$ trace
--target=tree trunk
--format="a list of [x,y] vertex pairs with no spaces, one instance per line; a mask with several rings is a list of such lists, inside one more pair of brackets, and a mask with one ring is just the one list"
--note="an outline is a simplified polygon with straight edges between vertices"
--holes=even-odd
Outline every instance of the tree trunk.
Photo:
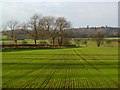
[[55,42],[55,37],[53,37],[52,39],[52,43],[54,46]]
[[61,47],[63,40],[62,36],[59,36],[58,39],[58,43]]
[[37,44],[36,39],[34,41],[35,44]]
[[63,39],[61,36],[60,41],[60,47],[62,45]]
[[58,43],[60,46],[60,40],[58,36]]

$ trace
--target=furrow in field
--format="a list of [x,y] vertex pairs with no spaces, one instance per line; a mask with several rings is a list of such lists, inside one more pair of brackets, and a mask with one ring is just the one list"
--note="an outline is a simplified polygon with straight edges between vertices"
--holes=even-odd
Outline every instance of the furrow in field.
[[[83,56],[87,55],[85,56],[91,61],[88,61],[93,63],[93,65],[94,65],[101,70],[101,74],[103,70],[104,69],[117,69],[117,61],[115,60],[109,60],[111,61],[107,60],[99,59],[97,57],[97,59],[92,56],[90,55],[92,54],[85,54],[88,52],[85,53],[81,50],[77,50],[81,56],[81,53],[85,55]],[[106,56],[109,58],[111,56]],[[95,53],[94,55],[96,56]],[[89,59],[90,58],[92,59]]]
[[[90,60],[94,60],[98,63],[98,62],[103,64],[107,64],[106,63],[102,61],[95,58],[94,57],[84,53],[80,50],[79,51],[79,52],[86,56],[87,56],[93,59]],[[97,60],[98,61],[96,61],[96,60]]]
[[[25,78],[26,77],[27,78],[27,76],[29,76],[29,74],[32,74],[35,70],[31,70],[27,72],[25,74],[22,74],[21,76],[19,75],[19,80],[20,80],[20,78],[23,79],[23,76]],[[23,87],[26,87],[30,85],[27,85],[28,83],[31,82],[31,79],[34,79],[32,78],[30,79],[30,80],[29,79],[21,83],[19,87],[22,87],[23,88]],[[12,87],[12,83],[13,81],[16,81],[17,78],[16,77],[15,75],[14,77],[12,76],[13,78],[9,80],[8,82],[10,82]],[[44,69],[46,67],[45,65],[44,66],[40,66],[39,69],[41,69],[41,70]],[[12,74],[14,75],[13,73],[10,73],[11,76]],[[32,67],[28,69],[32,69]],[[34,81],[35,79],[33,80],[32,81]],[[31,63],[31,64],[33,64]],[[42,67],[40,68],[40,67]],[[26,81],[28,81],[26,82]],[[17,87],[17,85],[16,86]],[[10,87],[8,86],[8,87]],[[32,58],[31,58],[32,59]],[[17,64],[16,64],[17,65]],[[27,64],[26,65],[27,65]],[[27,66],[26,66],[27,67]],[[49,66],[48,66],[49,67]],[[25,69],[25,68],[24,68]],[[14,69],[13,69],[14,70]],[[23,71],[24,71],[24,70]],[[18,76],[17,76],[18,77]],[[19,82],[19,81],[18,81]],[[7,83],[6,83],[7,84]],[[9,84],[10,85],[10,84]],[[26,85],[26,86],[25,86]],[[13,87],[14,87],[14,86]]]
[[52,77],[57,70],[58,69],[54,69],[50,75],[48,75],[40,86],[40,88],[45,88],[46,86],[49,82]]
[[[45,80],[43,76],[42,78],[44,79],[41,83],[42,84],[39,83],[31,87],[37,87],[41,88],[42,85],[42,88],[45,88],[46,86],[49,82],[49,81],[54,73],[55,73],[56,70],[54,70],[50,71],[49,72],[47,71],[43,71],[47,73],[46,74]],[[48,68],[52,66],[53,65],[52,60],[49,60],[47,65],[43,65],[45,66],[41,72],[40,72],[38,73],[42,73],[43,70],[47,69],[50,70]],[[40,76],[36,77],[31,81],[35,81],[35,80],[40,78],[38,77]],[[30,86],[30,87],[32,86],[28,85],[26,86]],[[50,56],[53,57],[53,55]],[[51,74],[52,71],[52,75]],[[52,53],[53,53],[53,52],[52,51]],[[42,69],[42,68],[41,67],[41,69]]]
[[81,59],[82,57],[82,61],[83,60],[86,62],[92,67],[96,70],[99,71],[99,69],[94,66],[90,63],[83,57],[74,50],[73,50]]
[[[74,86],[74,88],[78,87],[78,83],[75,81],[78,79],[74,79],[77,77],[75,76],[81,75],[79,74],[85,70],[83,70],[85,67],[85,65],[81,63],[80,59],[78,63],[77,59],[78,61],[78,56],[75,54],[74,53],[72,50],[70,50],[68,51],[74,54],[70,54],[75,56],[72,56],[72,59],[71,61],[68,61],[68,59],[71,59],[71,55],[70,57],[68,54],[67,61],[65,57],[67,56],[65,55],[63,55],[63,58],[64,64],[71,65],[71,67],[65,68],[64,72],[65,70],[64,74],[65,73],[64,77],[63,81],[64,79],[64,83],[62,87],[65,88],[73,88]],[[69,52],[65,51],[61,54],[65,54]],[[76,66],[76,62],[77,63],[77,67],[80,69],[75,68]],[[73,59],[76,58],[76,60]],[[78,72],[76,72],[77,69]],[[64,59],[65,58],[65,61]]]
[[[14,76],[11,77],[10,78],[10,79],[6,81],[3,82],[3,87],[5,83],[5,85],[6,85],[10,83],[16,79],[16,77],[12,77]],[[24,76],[29,74],[35,71],[33,70],[29,70],[29,71],[24,73],[24,74],[17,76],[20,78],[24,77]],[[10,73],[13,74],[14,75],[14,73]],[[19,73],[20,73],[20,72],[19,71]]]
[[[10,83],[4,83],[4,87],[11,88],[62,88],[60,89],[67,88],[99,88],[103,87],[104,88],[117,87],[118,83],[116,77],[117,77],[117,73],[116,68],[114,68],[110,69],[111,65],[107,66],[106,67],[103,62],[103,64],[97,60],[94,60],[97,58],[93,56],[90,56],[93,54],[87,54],[92,52],[88,51],[90,52],[83,52],[85,50],[76,48],[73,49],[63,49],[47,51],[48,50],[42,51],[34,50],[34,54],[31,50],[31,52],[25,52],[26,53],[28,54],[24,55],[24,52],[23,52],[22,52],[15,55],[15,53],[11,54],[9,59],[9,52],[8,55],[5,59],[4,57],[3,63],[4,67],[3,67],[5,71],[4,76],[4,82],[10,81],[8,82]],[[12,72],[7,72],[9,73],[6,72],[11,70],[15,70]],[[83,50],[83,51],[79,52],[80,49]],[[98,73],[99,70],[102,73]],[[21,54],[20,57],[18,54]],[[95,55],[97,55],[93,53],[95,52],[92,53]],[[107,60],[106,63],[108,63]],[[98,55],[100,52],[97,54]],[[20,71],[21,69],[21,73]]]

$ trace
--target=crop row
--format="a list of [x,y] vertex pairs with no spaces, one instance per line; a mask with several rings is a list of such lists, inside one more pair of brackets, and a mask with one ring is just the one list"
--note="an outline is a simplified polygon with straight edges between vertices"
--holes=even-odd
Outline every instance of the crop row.
[[[114,88],[118,87],[118,73],[117,69],[118,65],[117,66],[117,61],[115,58],[116,55],[110,56],[111,58],[116,60],[112,61],[114,60],[102,60],[101,57],[95,56],[95,53],[92,57],[88,52],[83,51],[80,49],[61,49],[59,50],[36,50],[30,51],[12,52],[13,53],[9,52],[3,53],[4,56],[3,61],[3,79],[2,83],[4,88],[9,88],[7,87],[16,88]],[[109,59],[109,55],[107,56]],[[44,54],[44,55],[41,54],[45,53]],[[68,53],[68,57],[67,55]]]

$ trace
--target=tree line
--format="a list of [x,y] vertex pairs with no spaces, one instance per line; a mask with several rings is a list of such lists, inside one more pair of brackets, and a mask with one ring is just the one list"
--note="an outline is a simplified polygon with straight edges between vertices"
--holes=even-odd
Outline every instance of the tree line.
[[37,14],[35,14],[27,21],[29,22],[24,23],[23,22],[20,26],[16,20],[11,20],[4,24],[3,27],[4,32],[3,33],[8,36],[13,40],[16,42],[17,38],[17,32],[15,31],[20,30],[22,30],[27,37],[28,38],[33,39],[35,44],[37,44],[37,42],[36,41],[41,38],[43,37],[50,38],[51,38],[53,46],[55,44],[55,40],[57,40],[58,45],[62,45],[63,44],[63,40],[64,38],[67,34],[67,30],[72,27],[71,26],[71,25],[70,21],[67,21],[67,19],[63,17],[59,17],[45,16],[43,17]]
[[64,42],[69,42],[65,40],[67,39],[65,38],[94,38],[96,40],[97,44],[97,46],[100,46],[104,38],[110,37],[112,36],[117,37],[119,36],[118,32],[119,34],[118,28],[114,29],[113,29],[109,27],[89,28],[87,25],[87,28],[73,28],[71,22],[69,21],[64,17],[60,17],[46,16],[42,16],[38,14],[34,14],[33,17],[32,15],[28,21],[21,24],[17,23],[19,22],[15,20],[11,20],[7,22],[3,25],[3,32],[2,30],[3,35],[6,35],[12,40],[16,43],[19,38],[20,37],[34,40],[34,44],[37,44],[37,40],[42,39],[47,39],[51,40],[52,45],[56,45],[55,44],[62,46],[60,45],[64,45]]

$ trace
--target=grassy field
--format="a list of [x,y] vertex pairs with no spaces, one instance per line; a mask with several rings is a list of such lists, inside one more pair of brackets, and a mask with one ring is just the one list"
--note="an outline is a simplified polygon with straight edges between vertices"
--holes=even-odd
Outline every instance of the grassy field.
[[2,87],[5,88],[118,88],[118,48],[116,47],[83,47],[81,48],[71,48],[51,49],[24,49],[8,50],[4,50],[2,53],[2,72],[3,76],[2,77]]

